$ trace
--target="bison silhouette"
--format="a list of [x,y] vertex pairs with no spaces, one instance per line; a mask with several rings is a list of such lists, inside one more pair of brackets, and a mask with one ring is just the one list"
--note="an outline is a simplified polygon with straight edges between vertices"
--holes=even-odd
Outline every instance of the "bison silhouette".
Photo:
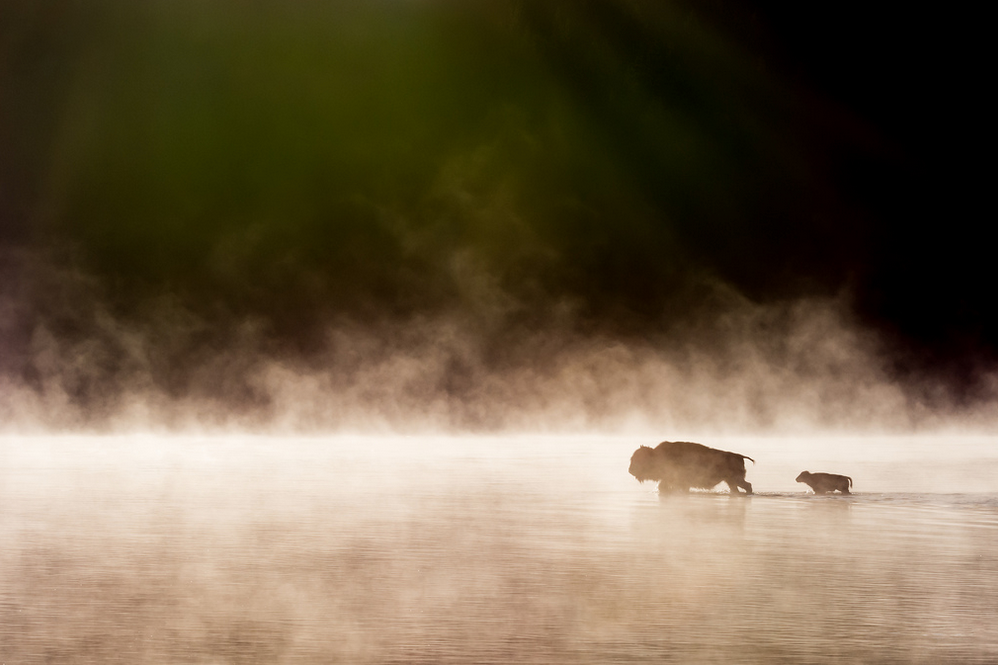
[[738,488],[743,488],[746,494],[752,494],[752,485],[745,480],[745,459],[754,460],[746,455],[714,449],[700,444],[689,442],[670,442],[666,441],[653,448],[642,446],[635,451],[631,458],[629,472],[640,482],[657,480],[659,493],[678,492],[688,492],[691,488],[710,489],[722,482],[727,484],[732,494],[741,494]]
[[852,479],[848,476],[826,473],[811,473],[807,471],[803,471],[796,477],[796,482],[806,484],[813,490],[815,494],[824,494],[833,492],[837,490],[843,494],[850,494],[850,488],[852,485]]

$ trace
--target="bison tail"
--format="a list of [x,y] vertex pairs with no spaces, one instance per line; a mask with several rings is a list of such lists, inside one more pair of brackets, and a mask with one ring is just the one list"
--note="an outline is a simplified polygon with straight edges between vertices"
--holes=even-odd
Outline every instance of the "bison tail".
[[754,459],[746,455],[740,455],[740,456],[753,462],[754,465],[756,462]]
[[853,484],[852,478],[851,477],[847,477],[849,487],[851,488]]

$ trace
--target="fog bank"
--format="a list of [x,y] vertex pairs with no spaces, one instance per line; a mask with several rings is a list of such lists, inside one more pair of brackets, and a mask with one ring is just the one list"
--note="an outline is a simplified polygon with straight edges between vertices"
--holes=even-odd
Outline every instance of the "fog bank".
[[0,295],[4,314],[3,430],[9,432],[170,430],[177,431],[249,431],[279,433],[369,432],[379,433],[520,431],[748,434],[766,432],[910,432],[953,428],[988,432],[995,424],[986,400],[961,405],[932,383],[919,386],[894,380],[883,360],[882,339],[851,317],[848,296],[754,303],[721,283],[702,284],[703,301],[713,303],[694,314],[687,312],[666,328],[616,335],[582,327],[569,301],[553,305],[542,325],[517,320],[513,298],[496,293],[473,309],[364,321],[346,317],[329,323],[306,350],[289,348],[265,318],[206,318],[170,295],[143,303],[141,315],[117,316],[95,277],[53,267],[31,256],[31,282],[9,280]]

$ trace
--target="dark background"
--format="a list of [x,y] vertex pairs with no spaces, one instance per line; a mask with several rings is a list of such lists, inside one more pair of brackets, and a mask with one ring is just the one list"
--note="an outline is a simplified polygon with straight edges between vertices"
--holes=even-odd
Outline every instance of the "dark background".
[[11,383],[41,393],[58,388],[97,420],[139,379],[174,398],[193,391],[245,409],[267,400],[242,381],[253,360],[227,364],[227,378],[194,378],[209,359],[240,346],[246,356],[346,372],[329,352],[329,330],[346,328],[381,339],[429,319],[455,318],[481,349],[474,369],[450,358],[439,390],[460,396],[488,375],[542,361],[533,341],[539,332],[662,347],[686,344],[693,329],[706,347],[733,299],[762,306],[822,297],[845,303],[845,318],[873,340],[877,368],[921,404],[982,405],[993,400],[998,334],[992,304],[990,210],[983,185],[989,141],[985,139],[982,19],[959,9],[889,8],[849,2],[817,7],[760,2],[514,2],[219,2],[5,2],[0,29],[0,211],[3,374]]

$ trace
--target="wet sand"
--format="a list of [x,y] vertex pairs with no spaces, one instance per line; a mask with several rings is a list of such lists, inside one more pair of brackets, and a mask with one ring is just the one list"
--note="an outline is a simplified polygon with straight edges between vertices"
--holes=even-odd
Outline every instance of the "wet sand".
[[[758,494],[737,498],[719,492],[663,497],[625,473],[631,450],[647,440],[547,438],[280,439],[276,438],[41,437],[0,439],[0,660],[10,663],[983,663],[998,662],[998,498],[993,439],[950,441],[899,439],[868,441],[713,440],[704,442],[751,455],[759,461],[747,473]],[[812,460],[854,477],[855,496],[811,496],[792,479]]]

